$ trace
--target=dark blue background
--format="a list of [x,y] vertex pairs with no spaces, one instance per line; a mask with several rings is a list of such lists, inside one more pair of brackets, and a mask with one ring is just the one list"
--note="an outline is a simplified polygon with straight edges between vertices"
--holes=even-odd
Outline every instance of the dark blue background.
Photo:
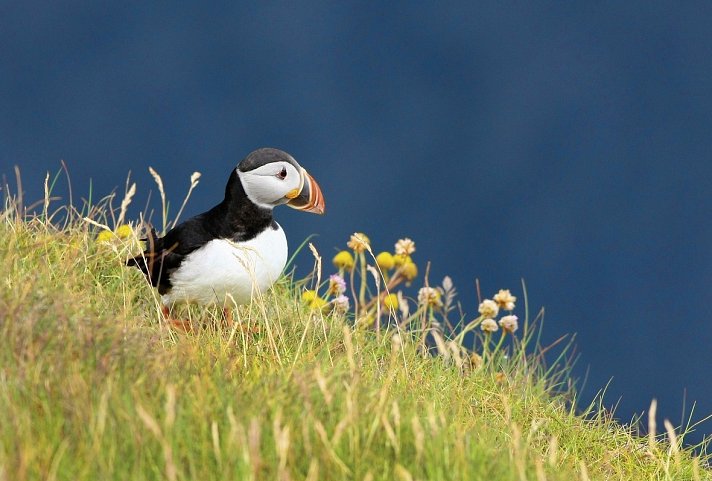
[[[294,247],[310,233],[318,233],[317,247],[328,257],[356,229],[368,233],[379,251],[405,235],[417,240],[419,261],[432,260],[432,280],[452,275],[468,312],[475,313],[474,278],[481,278],[485,296],[507,286],[521,296],[520,278],[526,279],[533,306],[546,305],[545,342],[575,331],[582,358],[574,373],[581,378],[591,368],[583,399],[587,400],[613,376],[606,400],[609,406],[622,397],[617,413],[624,420],[647,408],[652,397],[660,399],[660,415],[679,423],[685,389],[688,408],[697,399],[699,415],[712,413],[712,380],[709,374],[712,333],[712,196],[712,32],[712,3],[696,2],[664,6],[640,2],[526,2],[340,3],[161,3],[129,2],[120,7],[94,2],[3,2],[0,6],[0,173],[11,174],[13,164],[21,166],[27,199],[40,199],[45,171],[57,172],[61,158],[68,163],[76,195],[87,195],[91,177],[96,193],[106,194],[133,172],[142,196],[154,186],[146,170],[149,164],[163,174],[173,204],[179,203],[194,169],[204,174],[186,214],[196,214],[217,202],[230,169],[248,152],[263,145],[289,150],[319,181],[327,198],[328,216],[321,218],[283,209],[277,214]],[[700,430],[712,432],[709,421]]]

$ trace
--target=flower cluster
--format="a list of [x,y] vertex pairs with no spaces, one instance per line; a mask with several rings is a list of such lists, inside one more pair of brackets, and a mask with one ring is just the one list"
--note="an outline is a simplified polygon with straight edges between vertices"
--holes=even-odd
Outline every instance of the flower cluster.
[[[404,238],[399,240],[395,245],[394,253],[383,251],[377,254],[375,257],[376,264],[384,276],[388,277],[392,274],[397,274],[410,284],[418,275],[418,270],[417,266],[413,261],[410,255],[415,252],[415,244],[410,238]],[[340,273],[351,272],[356,265],[355,257],[360,257],[364,256],[364,252],[371,250],[370,239],[364,233],[354,233],[346,244],[353,252],[346,250],[339,251],[332,260],[334,266],[338,269]]]
[[[454,299],[457,293],[450,277],[445,277],[441,285],[430,286],[427,279],[414,297],[409,297],[407,290],[401,290],[402,286],[408,287],[418,276],[418,268],[412,257],[416,251],[416,244],[411,238],[403,238],[395,242],[393,250],[376,251],[367,234],[357,232],[350,236],[345,249],[337,252],[332,261],[337,273],[330,275],[323,285],[323,297],[318,296],[316,289],[303,292],[303,300],[309,307],[327,311],[346,313],[352,308],[356,326],[360,328],[389,329],[396,325],[406,331],[410,330],[420,336],[424,346],[428,346],[463,369],[476,369],[497,359],[497,353],[509,347],[504,341],[519,329],[518,317],[513,314],[517,299],[508,289],[500,289],[490,298],[482,300],[478,307],[479,316],[463,326],[459,321],[451,323],[448,317],[451,312],[462,312]],[[465,346],[465,335],[479,327],[480,333],[472,345],[469,337]]]
[[518,330],[518,318],[514,315],[503,316],[497,323],[496,319],[500,310],[513,311],[515,307],[516,297],[512,295],[509,290],[502,289],[490,299],[486,299],[481,302],[478,309],[482,319],[480,326],[481,330],[490,334],[497,331],[501,327],[504,332],[512,334]]
[[340,274],[334,274],[329,277],[327,289],[325,297],[319,296],[316,290],[307,290],[302,293],[302,301],[313,309],[322,309],[328,306],[336,311],[344,313],[348,311],[350,306],[350,299],[344,294],[346,290],[346,281]]
[[107,243],[111,242],[116,239],[125,240],[132,236],[133,230],[131,226],[126,224],[121,224],[113,231],[106,229],[100,231],[97,237],[97,242],[102,243]]
[[[338,273],[329,277],[327,293],[331,295],[344,295],[345,289],[343,285],[335,283],[335,275],[340,279],[348,278],[355,294],[352,300],[355,313],[363,325],[366,321],[379,325],[379,315],[388,315],[404,308],[404,298],[396,294],[396,289],[402,284],[408,286],[418,277],[418,267],[411,256],[415,251],[415,242],[408,238],[399,239],[394,245],[394,251],[382,251],[375,254],[369,237],[365,233],[357,232],[351,235],[346,245],[348,249],[339,251],[333,258],[332,262]],[[434,293],[423,291],[421,297],[426,306],[437,307],[442,305],[439,291]]]

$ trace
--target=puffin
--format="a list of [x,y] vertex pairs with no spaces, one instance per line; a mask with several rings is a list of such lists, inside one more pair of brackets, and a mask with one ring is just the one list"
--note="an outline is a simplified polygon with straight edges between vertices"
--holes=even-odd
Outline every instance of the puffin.
[[311,175],[287,152],[274,148],[261,148],[250,153],[232,170],[227,183],[223,200],[214,207],[179,224],[160,238],[152,227],[144,240],[147,248],[141,254],[127,260],[127,265],[137,267],[161,296],[163,314],[168,320],[173,306],[178,303],[223,306],[223,316],[228,317],[227,305],[246,304],[256,295],[269,289],[282,273],[288,259],[288,246],[285,232],[273,217],[273,208],[284,205],[306,212],[322,215],[325,211],[325,201],[320,187]]

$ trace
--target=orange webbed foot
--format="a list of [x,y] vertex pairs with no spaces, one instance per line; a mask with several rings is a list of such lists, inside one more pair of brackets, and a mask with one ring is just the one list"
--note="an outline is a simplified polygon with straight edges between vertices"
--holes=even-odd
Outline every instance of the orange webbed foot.
[[164,319],[170,327],[176,330],[187,333],[194,331],[192,324],[189,320],[180,320],[172,318],[171,315],[170,308],[167,306],[162,306],[162,312]]

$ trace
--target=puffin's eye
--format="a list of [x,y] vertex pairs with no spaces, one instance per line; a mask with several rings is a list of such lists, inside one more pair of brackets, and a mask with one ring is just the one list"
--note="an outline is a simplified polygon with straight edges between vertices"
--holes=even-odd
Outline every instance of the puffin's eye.
[[287,175],[287,172],[285,167],[283,167],[281,171],[277,174],[277,177],[281,179],[285,179]]

